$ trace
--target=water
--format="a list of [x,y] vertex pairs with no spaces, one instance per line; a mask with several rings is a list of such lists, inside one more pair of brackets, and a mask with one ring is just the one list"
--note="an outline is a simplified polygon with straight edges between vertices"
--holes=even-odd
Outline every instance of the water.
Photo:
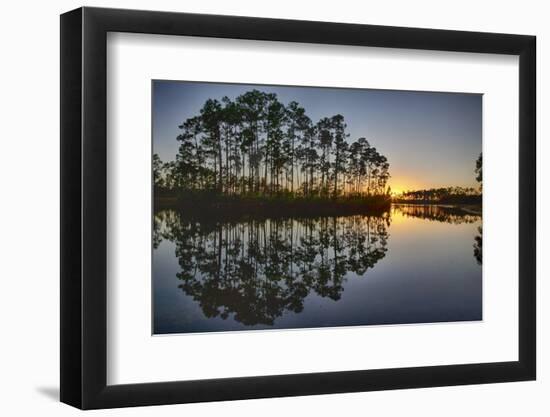
[[435,206],[392,206],[391,211],[381,216],[358,215],[341,217],[255,219],[221,222],[188,219],[174,211],[167,210],[156,212],[153,244],[154,334],[266,329],[309,328],[362,325],[470,321],[482,319],[481,217],[455,209]]

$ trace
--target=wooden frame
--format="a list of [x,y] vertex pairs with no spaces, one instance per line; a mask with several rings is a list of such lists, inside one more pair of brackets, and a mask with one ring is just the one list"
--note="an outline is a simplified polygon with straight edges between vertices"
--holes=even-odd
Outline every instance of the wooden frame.
[[[61,15],[61,348],[61,401],[85,409],[334,393],[529,380],[536,379],[536,278],[535,274],[536,218],[535,61],[536,39],[531,36],[482,33],[254,18],[90,8],[81,8]],[[107,347],[106,338],[107,317],[106,252],[107,177],[106,172],[106,36],[110,31],[155,34],[384,47],[519,55],[519,289],[519,361],[507,362],[269,376],[108,386],[106,382]]]

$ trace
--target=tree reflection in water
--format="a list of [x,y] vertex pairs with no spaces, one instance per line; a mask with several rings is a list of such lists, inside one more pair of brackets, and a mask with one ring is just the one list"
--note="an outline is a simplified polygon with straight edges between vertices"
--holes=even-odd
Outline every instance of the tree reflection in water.
[[479,234],[475,236],[474,251],[474,256],[476,260],[479,265],[482,265],[482,237],[483,233],[482,230],[482,226],[479,226],[477,230]]
[[199,303],[206,317],[232,318],[245,325],[273,325],[276,318],[288,310],[299,314],[304,308],[304,299],[311,293],[334,300],[340,300],[347,274],[352,272],[362,276],[386,255],[390,216],[363,216],[281,219],[249,219],[245,221],[219,222],[186,219],[174,211],[164,210],[155,215],[153,242],[155,249],[164,238],[176,244],[176,254],[181,270],[177,274],[181,289]]
[[458,207],[438,205],[401,204],[392,205],[392,209],[399,212],[406,217],[411,217],[420,218],[428,220],[456,224],[474,223],[481,220],[481,215],[465,211]]
[[[454,224],[462,224],[467,223],[469,224],[481,221],[482,217],[481,215],[466,211],[458,207],[438,205],[417,205],[397,204],[392,206],[392,210],[397,211],[407,217],[413,217]],[[477,228],[478,233],[474,239],[474,257],[479,265],[482,265],[482,225]]]

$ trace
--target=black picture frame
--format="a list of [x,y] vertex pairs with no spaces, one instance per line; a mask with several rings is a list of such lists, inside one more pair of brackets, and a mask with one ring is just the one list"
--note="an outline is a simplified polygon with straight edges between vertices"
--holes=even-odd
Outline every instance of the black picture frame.
[[[61,15],[61,378],[61,401],[79,408],[88,409],[274,397],[533,380],[536,376],[536,121],[536,37],[530,36],[272,19],[94,8],[85,7]],[[334,372],[118,385],[107,386],[107,311],[106,259],[107,233],[107,181],[106,40],[108,32],[121,32],[277,41],[519,55],[519,361]]]

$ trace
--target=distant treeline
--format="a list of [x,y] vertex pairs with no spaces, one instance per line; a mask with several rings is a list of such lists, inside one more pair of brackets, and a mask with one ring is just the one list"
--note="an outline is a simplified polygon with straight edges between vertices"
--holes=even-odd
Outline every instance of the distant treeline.
[[191,191],[227,196],[270,196],[303,197],[386,196],[391,191],[385,187],[389,178],[389,163],[386,157],[380,153],[363,137],[348,143],[347,126],[341,114],[323,118],[315,123],[308,116],[305,109],[294,100],[285,106],[274,93],[267,93],[254,89],[234,98],[208,99],[200,109],[199,114],[184,121],[179,127],[181,133],[176,137],[180,147],[174,161],[164,163],[156,153],[153,157],[154,183],[158,195],[182,195]]
[[436,188],[410,191],[406,191],[393,198],[393,202],[418,203],[423,203],[462,204],[481,204],[482,198],[480,190],[470,187],[444,187],[442,188]]

